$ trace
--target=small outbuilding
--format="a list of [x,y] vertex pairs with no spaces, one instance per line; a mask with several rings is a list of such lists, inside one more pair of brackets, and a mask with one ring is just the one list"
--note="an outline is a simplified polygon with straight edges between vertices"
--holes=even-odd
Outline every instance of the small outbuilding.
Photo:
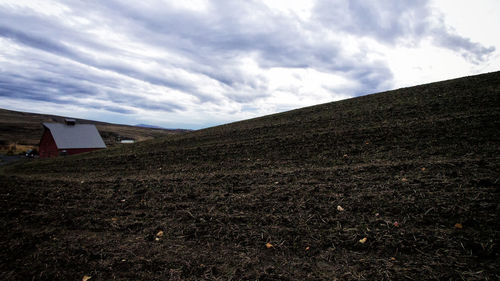
[[66,119],[65,124],[59,123],[43,123],[44,131],[39,144],[39,154],[41,158],[56,157],[62,155],[71,155],[106,148],[106,146],[95,125],[91,124],[76,124],[75,119]]

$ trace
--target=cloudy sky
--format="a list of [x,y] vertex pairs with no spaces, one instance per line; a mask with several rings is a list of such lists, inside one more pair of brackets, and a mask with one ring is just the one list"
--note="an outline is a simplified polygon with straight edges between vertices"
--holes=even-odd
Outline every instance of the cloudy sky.
[[201,128],[316,104],[327,102],[408,86],[475,74],[500,70],[500,0],[461,1],[453,0],[296,0],[260,0],[236,1],[182,0],[101,1],[53,0],[0,0],[0,108],[24,111],[55,114],[125,124],[149,124],[172,128]]

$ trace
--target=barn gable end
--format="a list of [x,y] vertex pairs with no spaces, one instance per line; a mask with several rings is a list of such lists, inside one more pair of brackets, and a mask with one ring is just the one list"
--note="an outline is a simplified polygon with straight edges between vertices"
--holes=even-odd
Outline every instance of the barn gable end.
[[44,158],[55,157],[59,155],[58,149],[50,130],[45,129],[39,144],[39,153],[40,157]]

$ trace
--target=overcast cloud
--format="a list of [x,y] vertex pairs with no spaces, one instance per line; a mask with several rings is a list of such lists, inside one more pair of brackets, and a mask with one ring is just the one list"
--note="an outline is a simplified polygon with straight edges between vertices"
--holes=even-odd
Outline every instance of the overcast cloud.
[[[109,0],[105,1],[1,1],[0,6],[0,108],[64,115],[110,122],[133,124],[145,123],[167,127],[199,128],[400,87],[499,69],[498,43],[483,36],[472,37],[460,34],[460,29],[447,23],[447,19],[453,19],[459,12],[447,14],[446,1],[351,0],[283,1],[162,1],[158,0],[130,1]],[[491,26],[478,26],[481,32],[495,32],[497,21]],[[485,14],[478,22],[471,22],[472,27],[493,18]],[[494,5],[496,1],[478,1],[475,5]]]

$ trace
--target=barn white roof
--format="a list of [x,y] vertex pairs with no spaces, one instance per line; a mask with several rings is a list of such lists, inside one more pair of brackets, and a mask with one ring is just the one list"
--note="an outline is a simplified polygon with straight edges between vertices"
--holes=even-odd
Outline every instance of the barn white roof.
[[107,148],[99,133],[95,125],[89,124],[81,124],[69,125],[58,123],[43,123],[43,126],[48,129],[51,133],[57,145],[58,149],[65,149],[88,148]]

